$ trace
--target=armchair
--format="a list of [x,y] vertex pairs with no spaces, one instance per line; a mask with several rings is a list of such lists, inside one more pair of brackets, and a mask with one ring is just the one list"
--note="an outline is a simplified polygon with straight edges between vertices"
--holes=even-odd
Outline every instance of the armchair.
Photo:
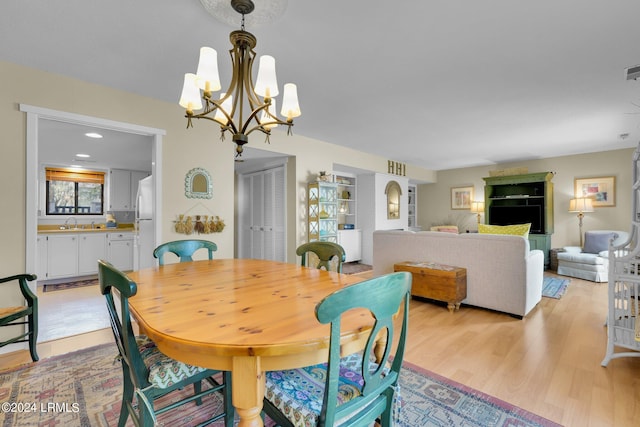
[[36,275],[28,274],[21,274],[3,278],[0,278],[0,284],[5,283],[17,283],[26,302],[26,304],[20,306],[0,307],[0,327],[14,327],[18,325],[21,327],[27,326],[26,331],[22,331],[13,337],[0,342],[0,347],[13,343],[28,342],[31,357],[34,362],[39,360],[36,347],[38,330],[38,299],[28,286],[27,281],[31,281],[36,280]]
[[557,274],[578,278],[595,282],[608,282],[608,266],[609,262],[608,257],[609,242],[612,238],[615,245],[621,245],[626,243],[629,238],[629,234],[623,231],[603,230],[585,232],[585,242],[584,247],[570,246],[564,247],[564,252],[557,253],[558,263]]

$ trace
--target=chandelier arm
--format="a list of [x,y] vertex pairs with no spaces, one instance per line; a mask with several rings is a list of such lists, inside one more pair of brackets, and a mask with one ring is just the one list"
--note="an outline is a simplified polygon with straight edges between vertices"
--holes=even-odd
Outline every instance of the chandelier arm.
[[[221,126],[233,133],[237,133],[237,129],[234,122],[232,117],[233,113],[228,113],[222,106],[225,100],[229,98],[229,93],[219,100],[215,100],[211,99],[210,95],[203,96],[206,102],[207,107],[203,112],[198,114],[194,114],[193,117],[198,118],[204,118],[213,121],[217,123]],[[208,115],[216,111],[220,111],[227,119],[227,123],[223,123],[215,119],[215,117],[210,117]],[[210,105],[213,104],[213,107]]]
[[235,129],[228,125],[220,122],[213,117],[201,114],[197,114],[199,115],[193,115],[192,118],[199,119],[204,119],[215,122],[216,123],[221,127],[222,131],[228,131],[234,133],[235,133]]
[[262,127],[266,124],[261,123],[257,118],[257,116],[261,111],[266,110],[268,114],[269,103],[266,103],[254,109],[243,125],[241,132],[244,134],[248,135],[251,131],[246,132],[252,120],[255,118],[258,125],[255,127]]

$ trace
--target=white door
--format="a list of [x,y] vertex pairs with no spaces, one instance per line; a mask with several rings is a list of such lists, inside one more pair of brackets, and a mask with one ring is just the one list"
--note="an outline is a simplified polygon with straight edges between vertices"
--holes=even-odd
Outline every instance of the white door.
[[266,170],[240,175],[239,198],[239,228],[240,232],[238,257],[282,261],[286,261],[286,229],[285,210],[286,198],[284,165]]

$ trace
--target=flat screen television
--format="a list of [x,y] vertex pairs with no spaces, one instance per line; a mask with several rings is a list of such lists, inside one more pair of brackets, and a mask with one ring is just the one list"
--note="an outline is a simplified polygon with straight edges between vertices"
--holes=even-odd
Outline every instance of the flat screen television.
[[490,206],[489,211],[489,222],[493,225],[507,225],[531,223],[530,233],[543,233],[543,229],[542,206],[538,205],[513,205],[511,206]]

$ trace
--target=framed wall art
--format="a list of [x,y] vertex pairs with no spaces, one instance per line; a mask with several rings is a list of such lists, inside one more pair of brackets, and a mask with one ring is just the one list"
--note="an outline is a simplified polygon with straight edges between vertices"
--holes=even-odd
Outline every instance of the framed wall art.
[[615,207],[615,176],[609,176],[607,177],[583,178],[575,178],[575,198],[591,198],[594,207]]
[[194,168],[188,172],[185,178],[185,197],[190,198],[210,199],[213,197],[212,180],[211,176],[208,171],[202,168]]
[[451,209],[458,210],[470,209],[473,198],[474,186],[470,186],[468,187],[451,187]]

